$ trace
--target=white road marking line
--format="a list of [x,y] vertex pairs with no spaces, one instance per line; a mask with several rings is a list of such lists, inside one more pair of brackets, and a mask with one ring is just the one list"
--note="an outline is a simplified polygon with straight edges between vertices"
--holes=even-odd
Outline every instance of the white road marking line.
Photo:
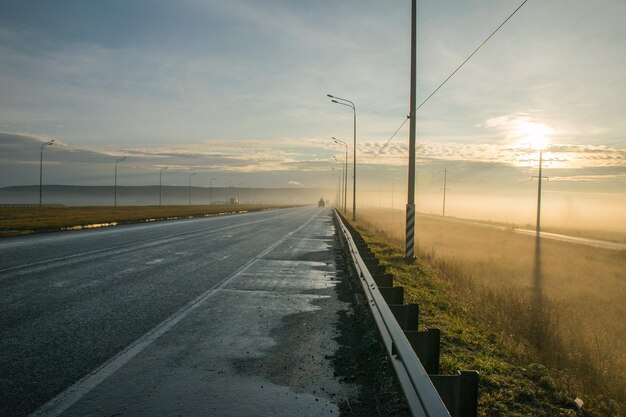
[[51,259],[16,266],[3,269],[0,269],[0,273],[3,273],[42,265],[81,257],[100,253],[108,251],[112,251],[134,246],[138,246],[144,244],[182,236],[191,234],[204,232],[210,230],[225,228],[231,228],[244,226],[270,220],[273,218],[250,221],[252,222],[215,226],[184,232],[153,238],[118,246],[105,248]]
[[261,258],[308,225],[312,220],[318,216],[320,212],[316,213],[298,228],[277,241],[252,259],[232,274],[203,293],[152,329],[136,340],[119,353],[75,383],[32,413],[29,417],[57,417],[77,402],[146,348],[204,303],[213,294],[224,287],[231,281],[242,274]]

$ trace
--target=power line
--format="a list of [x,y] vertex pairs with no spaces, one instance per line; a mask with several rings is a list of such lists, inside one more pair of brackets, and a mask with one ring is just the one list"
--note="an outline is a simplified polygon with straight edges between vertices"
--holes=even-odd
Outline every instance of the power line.
[[409,119],[407,116],[401,124],[391,136],[379,151],[371,160],[366,163],[369,164],[373,162],[380,154],[385,148],[388,144],[395,136],[406,123]]
[[[413,113],[417,112],[427,101],[432,97],[464,66],[486,43],[520,10],[527,2],[529,0],[524,0],[491,34],[456,68],[419,106],[417,106]],[[410,117],[410,114],[403,122],[393,135],[391,136],[379,151],[367,164],[371,163],[385,148]]]

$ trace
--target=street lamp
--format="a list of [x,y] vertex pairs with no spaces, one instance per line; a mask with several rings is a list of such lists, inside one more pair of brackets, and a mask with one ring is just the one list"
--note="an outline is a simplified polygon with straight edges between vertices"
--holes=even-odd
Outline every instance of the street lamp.
[[339,163],[342,168],[342,173],[340,181],[339,191],[339,195],[338,204],[341,209],[343,203],[344,189],[343,190],[344,185],[345,171],[343,161],[335,156],[332,156],[334,160]]
[[356,109],[355,105],[352,101],[342,98],[327,94],[328,97],[331,98],[331,102],[342,105],[352,108],[353,112],[353,133],[354,137],[353,152],[354,155],[353,160],[353,200],[352,221],[356,220]]
[[191,182],[192,176],[198,175],[197,174],[197,172],[196,172],[189,174],[189,178],[188,195],[188,204],[190,207],[191,203]]
[[338,178],[337,190],[336,199],[339,203],[341,191],[341,187],[342,177],[334,173],[339,170],[331,165],[331,175]]
[[163,205],[162,204],[162,175],[163,171],[168,169],[169,167],[167,166],[165,167],[160,169],[159,172],[159,206]]
[[39,204],[41,207],[42,203],[42,181],[43,173],[42,175],[43,159],[43,151],[44,147],[50,146],[53,145],[54,139],[53,139],[48,142],[44,143],[41,145],[40,154],[40,175],[39,196]]
[[210,178],[209,181],[210,186],[209,187],[209,203],[211,206],[212,202],[212,183],[213,181],[218,179],[218,177],[212,177],[214,178]]
[[344,183],[343,208],[345,214],[347,210],[347,200],[346,202],[347,194],[347,186],[348,164],[348,147],[347,143],[334,137],[332,137],[334,143],[341,145],[345,147],[345,170]]
[[117,166],[119,162],[122,162],[126,160],[127,158],[128,157],[123,157],[121,158],[116,160],[115,163],[115,171],[114,190],[114,206],[117,207]]

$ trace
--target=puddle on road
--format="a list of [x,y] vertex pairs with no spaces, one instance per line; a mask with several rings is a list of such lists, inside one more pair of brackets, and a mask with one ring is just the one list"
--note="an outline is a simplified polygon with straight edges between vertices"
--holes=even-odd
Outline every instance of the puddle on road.
[[254,291],[269,291],[277,293],[307,293],[313,290],[329,288],[336,286],[336,275],[332,267],[325,262],[280,260],[270,259],[259,259],[253,271],[242,274],[237,281],[227,285],[227,289]]
[[[244,272],[213,293],[212,297],[168,332],[164,334],[137,359],[130,362],[98,387],[86,398],[68,411],[67,415],[84,416],[96,400],[104,415],[144,416],[159,415],[201,415],[232,416],[262,415],[267,416],[339,416],[342,405],[355,394],[355,387],[341,381],[335,376],[331,358],[337,350],[337,312],[347,305],[336,296],[337,270],[334,263],[335,243],[326,235],[324,240],[308,239],[299,242],[289,241],[273,250],[269,256],[257,260]],[[324,221],[324,226],[315,228],[316,235],[328,230],[328,221]],[[140,394],[134,387],[143,386]],[[156,382],[142,386],[147,380]]]
[[112,222],[110,223],[89,224],[87,225],[80,225],[65,227],[61,228],[61,230],[67,231],[74,230],[91,229],[103,227],[106,227],[115,226],[119,224],[116,222]]

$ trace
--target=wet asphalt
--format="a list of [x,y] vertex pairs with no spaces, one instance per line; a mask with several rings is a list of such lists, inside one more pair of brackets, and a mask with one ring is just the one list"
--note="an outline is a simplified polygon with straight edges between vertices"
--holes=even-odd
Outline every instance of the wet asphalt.
[[337,312],[345,308],[334,288],[340,276],[335,260],[336,241],[330,210],[313,208],[291,209],[126,226],[0,240],[0,416],[24,416],[37,411],[38,415],[95,416],[203,415],[228,416],[338,415],[339,405],[353,394],[356,388],[336,380],[330,359],[337,348],[335,340]]

